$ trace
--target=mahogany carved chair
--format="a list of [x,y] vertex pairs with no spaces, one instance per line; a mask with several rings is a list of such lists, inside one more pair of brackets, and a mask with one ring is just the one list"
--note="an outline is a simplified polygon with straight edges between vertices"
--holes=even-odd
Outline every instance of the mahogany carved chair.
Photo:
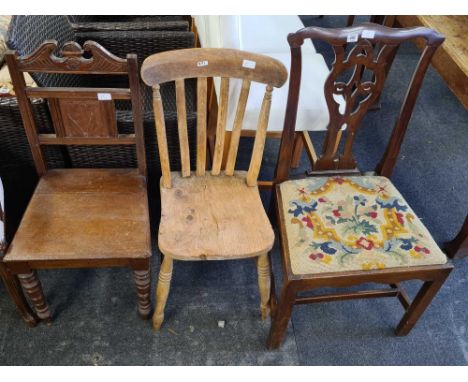
[[[444,39],[438,32],[425,28],[393,29],[369,23],[359,26],[341,29],[305,28],[288,35],[292,58],[292,67],[286,116],[276,175],[276,201],[284,275],[284,282],[269,337],[268,346],[273,349],[280,345],[294,305],[329,301],[396,296],[406,311],[395,332],[399,336],[407,335],[427,307],[453,268],[428,231],[389,179],[398,157],[399,150],[425,73],[435,51]],[[304,179],[288,180],[298,99],[301,85],[301,46],[306,39],[318,39],[329,43],[335,52],[335,61],[324,88],[330,115],[330,120],[322,153],[318,158],[310,177]],[[419,39],[425,46],[404,99],[402,107],[384,155],[377,167],[375,175],[361,174],[352,153],[353,142],[364,115],[379,96],[386,80],[387,64],[392,61],[401,42]],[[386,284],[390,288],[349,292],[321,294],[306,292],[326,287],[339,288],[360,285],[368,283]],[[409,280],[423,280],[423,286],[411,303],[400,283]],[[336,139],[343,124],[347,125],[343,152],[335,152]],[[341,113],[335,98],[339,95],[344,97],[347,107]],[[348,53],[345,46],[350,41],[355,42]],[[367,81],[362,74],[370,71]]]
[[[39,318],[51,323],[51,313],[44,297],[41,285],[36,273],[36,269],[80,268],[126,266],[132,268],[138,292],[138,312],[144,318],[148,318],[150,313],[150,238],[146,180],[146,164],[142,126],[142,112],[137,56],[129,53],[125,59],[116,57],[95,42],[88,41],[82,47],[75,42],[66,42],[60,52],[61,57],[56,56],[57,44],[56,40],[47,40],[31,55],[20,57],[10,50],[6,56],[35,165],[40,178],[35,191],[4,259],[9,269],[18,276],[22,286],[34,306]],[[48,169],[43,147],[48,145],[131,145],[135,147],[139,168],[78,168]],[[81,75],[102,74],[128,78],[129,88],[116,88],[26,87],[23,72],[40,72]],[[56,134],[38,134],[30,100],[34,98],[46,98]],[[133,134],[120,134],[117,128],[114,100],[131,102],[134,130]]]
[[[155,54],[144,61],[141,71],[142,80],[153,89],[153,100],[159,153],[161,160],[162,175],[161,182],[161,218],[158,237],[159,248],[163,256],[156,293],[157,305],[153,318],[153,329],[159,330],[164,318],[164,311],[170,287],[174,259],[185,261],[214,260],[227,260],[249,258],[256,258],[258,271],[262,318],[266,318],[270,310],[270,268],[268,254],[274,243],[274,233],[261,201],[257,185],[257,180],[262,158],[270,109],[273,87],[281,87],[287,79],[287,71],[279,61],[266,56],[230,49],[198,48]],[[259,113],[258,126],[248,171],[235,171],[237,153],[244,115],[250,87],[253,82],[261,83],[266,85],[262,108]],[[177,100],[178,128],[181,162],[181,172],[171,172],[160,89],[160,84],[175,80]],[[207,139],[207,79],[221,76],[221,93],[215,147],[211,170],[206,169]],[[197,136],[196,169],[190,167],[185,105],[185,79],[197,78]],[[226,169],[221,171],[230,89],[230,78],[242,79],[243,83],[233,127]]]
[[7,243],[5,233],[5,229],[4,194],[3,185],[0,178],[0,278],[3,282],[8,293],[13,301],[16,305],[18,310],[28,325],[32,327],[36,325],[37,321],[35,316],[31,310],[25,298],[20,285],[16,276],[13,275],[7,268],[3,262],[3,257],[7,248]]

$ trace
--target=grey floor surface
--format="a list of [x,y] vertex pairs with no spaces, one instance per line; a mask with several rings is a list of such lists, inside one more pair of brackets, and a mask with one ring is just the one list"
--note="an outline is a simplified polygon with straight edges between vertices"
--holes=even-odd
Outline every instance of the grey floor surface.
[[[159,333],[153,333],[149,322],[141,321],[136,314],[136,294],[130,271],[126,269],[62,270],[41,271],[40,276],[55,319],[52,326],[40,325],[32,330],[23,324],[0,284],[0,365],[295,365],[468,365],[468,259],[455,261],[455,268],[449,279],[412,332],[405,338],[394,337],[393,330],[404,312],[396,299],[363,300],[298,306],[294,310],[285,342],[279,350],[268,352],[264,346],[271,322],[261,322],[258,306],[259,302],[255,263],[251,260],[224,262],[175,263],[171,293],[167,304],[165,325]],[[401,154],[392,180],[441,245],[457,233],[468,211],[468,154],[468,114],[437,73],[431,68],[422,89]],[[372,169],[382,154],[418,52],[415,48],[404,46],[390,74],[382,99],[382,109],[368,115],[356,143],[356,155],[362,169]],[[332,27],[345,25],[346,17],[327,16],[321,19],[314,16],[303,16],[304,24]],[[273,171],[278,145],[273,141],[267,144],[262,176],[268,177]],[[281,266],[279,249],[276,245],[272,253],[277,289],[281,286]],[[159,268],[158,255],[155,249],[152,279],[154,284]],[[331,62],[330,53],[319,43],[316,48]],[[413,296],[420,283],[411,281],[407,286]],[[308,166],[304,156],[299,172],[303,172]],[[218,320],[226,320],[225,328],[218,328]],[[314,142],[324,137],[313,133]]]

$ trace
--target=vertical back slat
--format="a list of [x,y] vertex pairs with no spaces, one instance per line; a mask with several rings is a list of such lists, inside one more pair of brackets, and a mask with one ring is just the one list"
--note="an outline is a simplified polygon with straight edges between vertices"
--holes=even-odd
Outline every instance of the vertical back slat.
[[243,79],[242,87],[238,102],[236,113],[231,135],[230,147],[229,148],[226,166],[226,175],[231,176],[233,175],[235,167],[238,149],[242,126],[251,83],[248,79]]
[[199,77],[197,80],[197,151],[196,176],[202,176],[205,174],[206,160],[207,131],[207,77]]
[[272,90],[273,90],[272,86],[268,85],[266,89],[262,103],[257,128],[252,155],[246,180],[248,186],[257,186],[257,180],[261,165],[263,154],[270,111],[271,103]]
[[225,140],[225,130],[228,112],[229,86],[229,78],[223,77],[221,80],[220,99],[218,111],[216,134],[213,163],[212,168],[212,175],[219,175],[221,168],[223,156],[223,152]]
[[147,170],[146,155],[144,137],[143,116],[143,112],[141,98],[140,81],[138,73],[138,62],[136,54],[128,54],[127,57],[128,66],[129,84],[131,95],[132,108],[134,119],[134,127],[136,142],[136,150],[139,173],[145,177],[147,174]]
[[181,171],[183,177],[189,177],[191,172],[190,167],[190,162],[189,145],[187,127],[186,105],[185,92],[185,84],[184,79],[178,79],[175,81],[176,85],[176,104],[177,108],[178,130],[180,150],[181,164]]
[[161,169],[162,173],[162,183],[163,187],[167,188],[171,188],[172,184],[171,179],[170,164],[167,144],[166,131],[163,108],[159,85],[155,85],[153,88],[153,108],[155,116],[155,121],[157,140],[158,148],[159,152]]

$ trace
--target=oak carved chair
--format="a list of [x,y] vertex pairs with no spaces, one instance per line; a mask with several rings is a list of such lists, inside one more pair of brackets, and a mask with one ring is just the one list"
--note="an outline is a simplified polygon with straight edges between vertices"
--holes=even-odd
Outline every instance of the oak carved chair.
[[[288,35],[292,58],[288,103],[276,174],[276,202],[284,274],[282,290],[267,345],[273,349],[280,345],[294,305],[329,301],[396,296],[406,311],[396,330],[396,336],[407,335],[427,307],[453,268],[430,234],[389,179],[396,161],[424,75],[437,48],[445,40],[440,34],[428,28],[393,29],[369,23],[359,26],[340,29],[305,28]],[[329,43],[335,52],[335,60],[324,88],[330,115],[330,120],[321,155],[317,159],[310,177],[303,179],[288,180],[292,156],[297,105],[301,84],[301,47],[306,39],[317,39]],[[383,157],[376,169],[375,175],[363,174],[358,169],[352,151],[353,141],[364,115],[379,96],[386,80],[387,64],[392,62],[400,43],[417,39],[425,46],[412,78],[399,115]],[[368,283],[387,284],[390,288],[323,294],[308,294],[304,292],[326,287],[339,288],[359,285]],[[423,280],[423,286],[411,303],[400,283],[408,280]],[[338,133],[343,124],[347,124],[343,154],[334,150]],[[345,98],[346,109],[341,113],[335,98],[339,95]]]
[[[7,251],[4,260],[10,270],[19,277],[22,286],[34,306],[39,318],[51,323],[51,315],[36,273],[36,269],[81,268],[127,266],[132,268],[138,292],[138,311],[142,318],[148,318],[150,313],[150,237],[146,179],[146,165],[142,124],[142,109],[137,59],[136,55],[130,54],[124,59],[116,57],[95,42],[87,41],[82,47],[75,42],[66,42],[57,57],[58,43],[54,40],[47,40],[29,56],[20,57],[10,50],[6,56],[35,165],[40,179],[11,244]],[[139,168],[76,168],[48,169],[43,147],[48,145],[130,145],[135,147]],[[128,79],[129,88],[26,87],[23,72],[70,74],[77,75],[104,74]],[[56,134],[38,134],[30,100],[36,98],[46,98]],[[115,100],[131,103],[134,127],[134,134],[120,134],[116,125]]]
[[[159,330],[164,318],[164,310],[168,296],[172,274],[174,259],[185,261],[256,258],[258,272],[262,317],[266,319],[270,310],[270,268],[268,254],[274,243],[274,234],[260,198],[257,183],[264,147],[273,87],[281,87],[287,79],[287,71],[279,61],[269,57],[232,49],[198,48],[159,53],[147,58],[142,65],[141,74],[143,81],[153,88],[153,100],[159,153],[161,160],[162,175],[160,187],[161,191],[161,218],[158,237],[159,248],[163,256],[156,293],[157,304],[153,318],[153,329]],[[258,126],[248,171],[235,171],[237,153],[244,114],[250,87],[255,82],[266,85],[262,108],[259,113]],[[160,84],[175,80],[181,164],[181,172],[171,172],[160,89]],[[221,87],[215,147],[211,170],[206,169],[207,145],[207,79],[221,76]],[[197,143],[195,172],[190,166],[185,107],[185,79],[197,78]],[[229,86],[231,78],[241,79],[243,83],[233,127],[226,168],[221,170],[230,91]]]
[[5,232],[5,222],[6,224],[5,214],[4,191],[2,182],[0,178],[0,278],[3,282],[6,289],[12,300],[16,305],[18,310],[26,322],[30,327],[34,327],[37,324],[37,320],[25,298],[23,292],[16,276],[13,275],[7,268],[3,262],[3,257],[7,248],[7,244]]

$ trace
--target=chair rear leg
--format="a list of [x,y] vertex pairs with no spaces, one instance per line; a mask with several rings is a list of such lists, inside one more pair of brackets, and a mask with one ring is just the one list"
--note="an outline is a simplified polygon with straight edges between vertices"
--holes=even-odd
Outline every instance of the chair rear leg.
[[279,347],[283,340],[286,329],[288,324],[290,320],[295,301],[295,292],[292,288],[290,284],[283,285],[283,287],[277,309],[275,316],[273,318],[272,324],[269,335],[267,346],[270,349],[275,349]]
[[166,255],[165,255],[162,262],[159,274],[158,283],[156,291],[156,308],[152,319],[153,325],[153,329],[157,331],[159,330],[163,322],[164,318],[164,311],[170,289],[170,285],[172,276],[173,266],[173,259]]
[[39,280],[35,271],[30,271],[32,272],[18,274],[18,277],[23,288],[32,303],[39,318],[48,324],[52,324],[52,319],[49,308],[47,304],[43,293],[42,286]]
[[425,282],[412,302],[398,325],[395,332],[397,336],[404,336],[408,334],[429,305],[443,284],[449,273],[449,272],[441,279],[439,279]]

